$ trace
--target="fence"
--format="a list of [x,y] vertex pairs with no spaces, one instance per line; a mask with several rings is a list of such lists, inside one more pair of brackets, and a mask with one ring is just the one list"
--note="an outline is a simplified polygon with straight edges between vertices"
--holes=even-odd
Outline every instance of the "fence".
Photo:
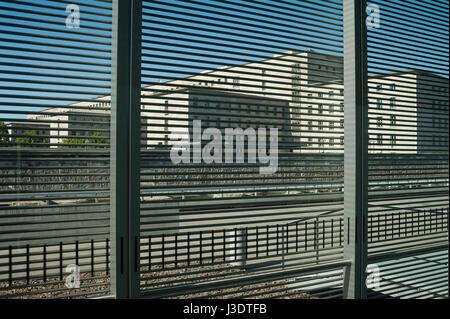
[[[178,298],[181,289],[186,289],[187,297],[208,297],[212,291],[216,297],[276,297],[285,298],[292,297],[307,298],[342,297],[344,275],[341,268],[349,263],[342,259],[342,250],[348,238],[344,237],[344,220],[342,216],[323,216],[282,224],[248,227],[242,229],[228,228],[218,231],[179,232],[171,235],[161,234],[148,236],[139,240],[141,265],[140,275],[143,286],[151,290],[153,297]],[[107,239],[54,244],[10,246],[2,252],[0,262],[0,298],[22,297],[29,298],[94,297],[110,295],[110,243]],[[399,247],[399,239],[412,238],[416,242],[428,244],[438,242],[445,248],[448,231],[448,209],[415,212],[411,211],[394,214],[380,214],[369,219],[369,244],[374,252],[377,245],[389,243],[396,246],[398,252],[406,247]],[[65,269],[70,264],[78,265],[80,273],[80,288],[74,289],[66,286],[66,282],[73,269]],[[234,286],[229,282],[245,282],[248,287],[243,290]],[[296,276],[291,278],[282,272],[295,268]],[[403,261],[398,268],[401,272],[412,266]],[[205,288],[193,289],[191,285],[201,283]],[[419,252],[415,249],[410,256],[420,256]],[[441,249],[436,256],[441,258],[445,256]],[[432,250],[428,247],[423,253],[431,254]],[[374,296],[389,297],[379,293]],[[443,271],[442,267],[437,267],[439,272]],[[378,253],[378,260],[383,259]]]

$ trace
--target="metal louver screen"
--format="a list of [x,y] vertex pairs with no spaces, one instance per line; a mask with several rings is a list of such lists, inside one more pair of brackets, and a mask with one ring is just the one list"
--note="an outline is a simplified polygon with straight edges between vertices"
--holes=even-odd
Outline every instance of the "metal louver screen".
[[[110,120],[111,6],[110,1],[0,1],[0,298],[21,296],[27,298],[69,296],[94,296],[107,293],[109,219],[109,142]],[[81,266],[83,289],[68,290],[65,286],[66,268],[70,263]],[[76,24],[76,16],[69,17],[77,6],[81,7],[80,28]]]
[[[0,298],[71,298],[78,297],[151,298],[448,298],[449,162],[448,1],[270,0],[42,0],[0,1]],[[344,157],[344,104],[345,108],[345,162]]]
[[369,185],[369,263],[378,265],[383,279],[379,288],[368,290],[368,297],[377,298],[389,296],[399,298],[448,298],[448,197],[449,133],[448,36],[448,1],[403,1],[399,2],[374,0],[369,3],[380,8],[380,26],[369,29],[367,42],[368,58],[369,140],[369,167],[368,171]]
[[[280,1],[143,1],[142,33],[141,156],[140,171],[141,199],[140,250],[142,294],[154,297],[292,297],[309,298],[313,296],[334,297],[342,295],[342,258],[343,116],[342,3],[338,1],[289,2]],[[298,269],[318,264],[326,265],[313,276]],[[258,135],[259,129],[266,129],[265,135]],[[275,129],[279,136],[270,135]],[[232,130],[236,136],[227,135]]]

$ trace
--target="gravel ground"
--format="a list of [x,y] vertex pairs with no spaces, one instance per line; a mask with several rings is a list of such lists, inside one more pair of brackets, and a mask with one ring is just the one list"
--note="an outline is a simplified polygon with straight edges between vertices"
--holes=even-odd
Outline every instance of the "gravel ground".
[[[41,298],[82,298],[103,296],[109,294],[109,279],[104,272],[96,272],[93,278],[90,273],[80,273],[81,287],[77,289],[69,289],[65,287],[65,281],[60,281],[58,277],[49,277],[46,283],[41,280],[32,280],[28,286],[25,281],[14,281],[11,288],[8,282],[0,283],[0,298],[38,299]],[[246,274],[228,264],[206,265],[202,265],[191,263],[189,267],[180,263],[176,269],[163,269],[160,267],[152,267],[151,272],[148,272],[148,267],[142,267],[141,285],[148,289],[160,288],[193,283],[203,282],[205,277],[209,277],[208,280],[223,279],[233,275]],[[248,299],[257,298],[267,298],[288,299],[305,298],[310,299],[314,298],[297,290],[288,288],[286,281],[272,281],[248,285],[241,285],[233,288],[221,289],[171,297],[169,298],[178,299],[203,298],[216,298],[220,299],[235,298],[244,298]],[[8,297],[11,294],[15,295]]]

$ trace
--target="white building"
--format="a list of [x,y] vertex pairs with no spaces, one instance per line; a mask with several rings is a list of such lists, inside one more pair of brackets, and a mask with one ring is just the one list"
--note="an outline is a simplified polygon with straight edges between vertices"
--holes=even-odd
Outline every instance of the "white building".
[[50,129],[49,125],[45,123],[40,123],[18,122],[11,122],[6,125],[7,127],[8,133],[10,137],[10,142],[15,143],[18,137],[23,137],[27,136],[31,131],[35,137],[41,138],[44,143],[49,143],[49,139]]
[[[141,106],[143,136],[149,148],[170,144],[168,137],[174,129],[182,130],[186,133],[191,121],[196,117],[212,126],[226,125],[243,127],[278,126],[285,138],[281,143],[290,151],[306,153],[329,152],[343,152],[344,115],[343,90],[343,61],[341,56],[319,53],[312,51],[288,51],[259,61],[209,70],[185,78],[175,79],[143,88]],[[448,83],[446,79],[428,72],[413,70],[375,75],[369,77],[369,148],[372,153],[413,153],[448,149]],[[89,135],[94,129],[105,131],[109,128],[109,95],[86,102],[75,103],[66,108],[51,108],[38,115],[31,115],[27,118],[50,122],[50,142],[56,145],[68,137]],[[205,110],[197,109],[200,104]]]
[[110,118],[110,96],[105,96],[94,99],[89,102],[80,102],[69,105],[66,107],[54,107],[44,110],[39,114],[31,114],[27,115],[27,120],[41,121],[43,125],[47,125],[49,129],[48,135],[50,136],[49,140],[52,148],[56,148],[68,138],[78,137],[81,138],[91,136],[96,132],[100,133],[102,138],[109,138]]

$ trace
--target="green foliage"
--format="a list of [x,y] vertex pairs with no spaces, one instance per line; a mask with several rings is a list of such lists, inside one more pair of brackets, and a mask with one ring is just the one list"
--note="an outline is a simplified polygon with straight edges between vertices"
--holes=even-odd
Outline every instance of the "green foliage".
[[9,144],[9,133],[6,125],[4,122],[0,121],[0,147],[6,147],[9,145],[3,145],[5,144]]
[[24,133],[25,136],[15,138],[16,147],[43,147],[43,145],[38,145],[46,142],[45,138],[39,137],[39,134],[37,130],[29,130]]
[[75,145],[62,145],[58,147],[63,148],[85,148],[86,139],[85,138],[81,138],[79,133],[77,132],[75,136],[77,137],[66,138],[62,140],[62,143],[65,144],[77,144]]
[[[89,138],[89,139],[88,143],[93,144],[105,144],[107,143],[105,138],[100,138],[104,135],[103,134],[102,132],[95,132],[91,135],[94,137]],[[106,148],[106,146],[89,146],[92,148]]]
[[91,148],[89,149],[96,148],[106,148],[106,144],[105,146],[101,146],[87,145],[85,144],[105,144],[107,143],[105,138],[100,138],[104,135],[103,134],[102,132],[93,132],[91,137],[87,138],[82,137],[81,138],[79,133],[76,133],[75,137],[67,138],[63,140],[63,144],[77,144],[75,145],[63,145],[59,147],[64,148]]

